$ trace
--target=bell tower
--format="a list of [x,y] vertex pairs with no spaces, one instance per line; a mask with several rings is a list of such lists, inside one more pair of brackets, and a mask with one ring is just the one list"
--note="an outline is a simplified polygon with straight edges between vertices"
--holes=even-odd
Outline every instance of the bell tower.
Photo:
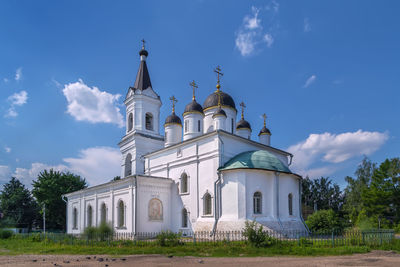
[[160,108],[162,103],[157,93],[153,90],[147,65],[146,60],[148,56],[148,52],[145,48],[145,41],[142,39],[142,48],[139,52],[140,59],[140,63],[134,86],[129,88],[124,103],[126,107],[126,134],[119,143],[120,148],[122,155],[122,168],[121,177],[126,177],[131,175],[144,173],[144,162],[142,158],[143,155],[163,147],[164,145],[164,137],[160,135]]

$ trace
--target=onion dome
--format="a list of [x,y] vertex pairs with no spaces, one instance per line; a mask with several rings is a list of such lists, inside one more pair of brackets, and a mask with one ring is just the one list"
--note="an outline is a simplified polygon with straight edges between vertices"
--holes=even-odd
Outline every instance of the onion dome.
[[263,135],[271,135],[271,133],[269,129],[267,128],[266,127],[266,118],[267,118],[266,114],[263,114],[262,116],[264,120],[264,124],[262,129],[260,131],[258,136]]
[[148,55],[148,51],[143,48],[139,51],[139,55],[142,56],[143,56],[147,57]]
[[173,113],[166,118],[164,126],[165,126],[169,124],[178,124],[182,126],[182,124],[181,120],[175,113],[174,111]]
[[220,116],[227,117],[227,116],[224,110],[220,107],[214,112],[214,113],[212,117],[214,119],[216,117]]
[[188,104],[187,104],[184,110],[183,116],[190,113],[198,113],[205,114],[203,113],[203,109],[202,106],[195,100],[191,100],[193,101]]
[[250,123],[243,119],[241,119],[236,125],[236,129],[249,129],[251,132],[251,128]]
[[[219,96],[217,91],[209,95],[204,102],[203,107],[204,111],[205,110],[209,108],[213,108],[218,106],[218,100]],[[220,90],[221,98],[221,105],[224,106],[230,107],[236,110],[235,102],[234,101],[232,97],[228,94],[221,91]]]

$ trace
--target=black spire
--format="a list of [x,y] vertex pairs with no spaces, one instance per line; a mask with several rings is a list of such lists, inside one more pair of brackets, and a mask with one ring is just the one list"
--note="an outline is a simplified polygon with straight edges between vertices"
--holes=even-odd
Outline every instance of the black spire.
[[145,49],[144,45],[145,41],[143,39],[142,41],[143,43],[141,51],[139,52],[140,58],[140,64],[139,68],[133,88],[135,89],[144,90],[148,88],[148,87],[152,87],[150,78],[146,62],[146,59],[148,55],[148,53]]

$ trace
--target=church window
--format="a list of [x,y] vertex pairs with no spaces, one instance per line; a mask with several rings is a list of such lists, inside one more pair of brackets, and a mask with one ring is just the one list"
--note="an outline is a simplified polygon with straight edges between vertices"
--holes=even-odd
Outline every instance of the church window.
[[150,200],[148,209],[149,215],[149,220],[152,221],[162,221],[163,219],[163,208],[162,203],[159,199],[155,198],[154,198]]
[[288,195],[288,203],[289,215],[293,215],[293,197],[291,193]]
[[100,211],[100,221],[102,224],[106,223],[107,217],[107,208],[105,203],[102,203]]
[[93,219],[92,214],[93,216],[93,210],[91,205],[89,205],[87,209],[87,226],[90,227],[93,225]]
[[126,155],[125,164],[125,177],[130,176],[132,173],[132,156],[129,152],[127,156]]
[[120,229],[121,228],[125,226],[125,205],[123,201],[121,199],[118,203],[117,210],[117,214],[118,216],[117,225]]
[[77,229],[78,227],[77,228],[78,222],[78,213],[77,208],[74,208],[73,211],[73,229]]
[[203,215],[212,215],[212,205],[211,196],[208,192],[206,193],[205,194],[203,198]]
[[259,192],[255,192],[253,196],[253,213],[256,214],[261,214],[262,212],[262,194]]
[[147,130],[153,130],[153,115],[150,113],[146,113],[145,122],[146,131]]
[[231,122],[231,132],[233,135],[234,129],[234,120],[232,117]]
[[131,112],[128,117],[128,131],[131,131],[133,127],[133,116]]
[[185,123],[185,133],[189,132],[188,131],[189,125],[189,120],[185,120],[184,125]]
[[186,173],[183,173],[181,176],[181,193],[188,193],[188,177]]
[[201,130],[201,123],[199,119],[198,121],[198,132],[202,131]]
[[186,209],[184,208],[182,211],[182,228],[187,228],[188,226],[188,213]]

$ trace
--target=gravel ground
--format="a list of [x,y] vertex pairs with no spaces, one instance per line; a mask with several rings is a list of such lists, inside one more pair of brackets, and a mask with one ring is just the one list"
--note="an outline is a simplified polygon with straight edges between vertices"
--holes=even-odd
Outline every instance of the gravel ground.
[[130,266],[138,266],[142,267],[149,266],[182,266],[186,267],[193,266],[216,266],[220,267],[227,266],[231,267],[236,266],[288,266],[292,267],[297,266],[377,266],[381,267],[388,266],[393,267],[400,266],[400,254],[389,251],[373,251],[366,254],[357,254],[349,256],[306,257],[256,257],[246,258],[242,257],[236,258],[209,258],[187,257],[169,257],[157,255],[132,255],[124,257],[112,257],[105,255],[88,255],[84,256],[80,255],[31,255],[9,256],[0,256],[0,266],[27,266],[31,267],[38,266],[86,266],[91,267],[98,266],[107,267]]

